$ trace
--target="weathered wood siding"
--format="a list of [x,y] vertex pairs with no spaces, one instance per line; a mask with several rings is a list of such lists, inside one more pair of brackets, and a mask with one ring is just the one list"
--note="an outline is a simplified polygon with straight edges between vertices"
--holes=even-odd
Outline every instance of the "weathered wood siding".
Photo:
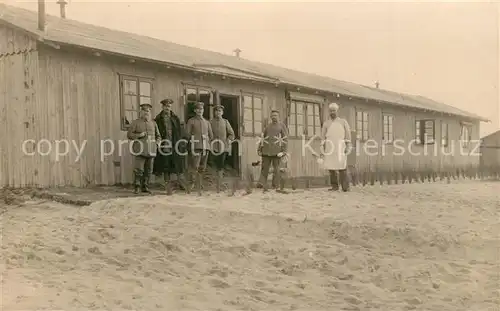
[[[434,113],[428,113],[387,105],[378,104],[363,100],[342,98],[335,101],[341,106],[339,115],[347,119],[353,131],[356,131],[356,110],[368,112],[368,131],[369,139],[377,143],[365,142],[357,142],[356,167],[360,170],[396,170],[411,169],[420,170],[431,168],[438,170],[450,167],[462,167],[479,164],[479,149],[474,149],[479,138],[479,122],[472,123],[472,144],[465,152],[460,150],[461,119]],[[433,119],[435,123],[435,144],[426,146],[410,144],[415,138],[415,120]],[[383,129],[383,114],[389,114],[393,116],[393,127],[394,139],[398,143],[382,143]],[[442,151],[441,140],[441,122],[446,122],[448,126],[449,146]],[[475,151],[475,155],[467,154]]]
[[[168,69],[159,65],[133,64],[118,59],[102,56],[98,57],[75,51],[60,51],[44,47],[40,53],[41,111],[45,111],[45,127],[41,132],[41,136],[52,142],[65,139],[74,144],[67,155],[62,157],[58,161],[53,157],[46,157],[44,164],[44,176],[43,184],[52,186],[63,185],[74,185],[131,183],[133,179],[133,159],[129,151],[129,143],[126,137],[126,132],[121,130],[120,121],[120,103],[119,74],[153,78],[153,115],[157,114],[161,108],[159,101],[167,96],[175,100],[174,111],[184,121],[184,105],[183,100],[184,84],[207,87],[228,95],[239,95],[243,92],[255,93],[264,96],[264,110],[267,117],[271,108],[285,106],[279,101],[284,101],[284,93],[273,86],[227,79],[223,80],[219,77],[194,75],[188,72]],[[246,164],[257,160],[256,147],[257,137],[244,136],[241,144],[242,168],[246,168]],[[101,142],[110,140],[117,148],[109,155],[104,154],[110,150],[101,151]],[[78,161],[75,146],[85,147]],[[254,168],[256,175],[259,168]]]
[[[262,95],[266,120],[272,108],[277,109],[286,117],[287,103],[284,89],[271,85],[211,76],[196,75],[190,72],[170,69],[165,66],[140,63],[131,63],[115,57],[95,56],[87,52],[75,50],[56,50],[50,47],[40,46],[35,50],[36,43],[28,40],[23,35],[3,30],[2,42],[10,42],[8,52],[0,55],[0,107],[5,133],[12,133],[11,139],[1,141],[0,185],[21,186],[29,185],[48,186],[107,184],[128,183],[132,181],[132,163],[126,132],[121,130],[120,96],[119,73],[153,79],[153,114],[160,112],[160,100],[167,97],[175,99],[174,111],[184,122],[184,84],[207,87],[222,94],[241,96],[242,92]],[[385,107],[360,100],[348,100],[342,97],[334,99],[341,105],[340,115],[348,120],[354,131],[356,109],[368,109],[370,138],[381,142],[382,134],[382,113],[386,111],[394,115],[394,131],[396,139],[414,140],[414,119],[429,117],[423,113],[417,113],[409,110]],[[378,155],[369,157],[360,152],[356,160],[357,169],[391,168],[396,170],[408,166],[418,169],[428,167],[441,168],[448,165],[457,166],[478,163],[478,159],[468,156],[410,156],[406,154],[399,156],[392,155],[392,145],[385,145],[385,154],[379,150]],[[320,176],[325,173],[316,162],[316,158],[301,149],[306,142],[291,138],[289,148],[292,160],[290,170],[292,176]],[[241,168],[245,171],[251,162],[258,160],[256,149],[257,137],[241,136]],[[436,115],[436,143],[440,145],[440,119],[449,121],[449,140],[460,139],[460,120]],[[30,139],[34,142],[26,145],[28,152],[41,148],[31,156],[23,153],[22,142]],[[109,149],[101,150],[104,142],[112,142],[116,149],[106,154]],[[323,107],[323,119],[326,119],[327,103],[335,98],[327,98]],[[473,139],[478,139],[479,127],[476,123],[473,128]],[[254,176],[259,177],[260,167],[252,168]],[[313,142],[313,149],[319,151],[319,139]],[[62,156],[56,158],[57,145]],[[244,111],[240,97],[240,111]],[[11,39],[5,39],[8,33]]]
[[480,165],[487,167],[500,167],[500,131],[496,132],[484,138],[482,142],[481,150],[481,154]]
[[[20,187],[37,184],[37,180],[41,174],[37,169],[40,158],[27,155],[23,150],[23,143],[28,139],[38,136],[39,122],[39,111],[37,94],[38,84],[38,55],[36,42],[19,32],[4,26],[0,26],[0,123],[3,129],[3,137],[0,141],[0,187]],[[28,145],[26,152],[32,152]]]

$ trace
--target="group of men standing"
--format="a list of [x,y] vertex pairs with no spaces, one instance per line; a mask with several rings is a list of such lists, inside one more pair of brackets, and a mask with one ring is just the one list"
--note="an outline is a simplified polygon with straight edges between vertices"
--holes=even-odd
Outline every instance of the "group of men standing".
[[[231,143],[235,138],[235,133],[228,120],[223,117],[223,106],[217,104],[214,108],[214,118],[209,121],[203,117],[204,109],[204,104],[200,102],[196,104],[194,108],[195,116],[191,117],[183,127],[178,116],[172,110],[173,100],[165,99],[160,102],[163,110],[152,120],[151,115],[152,106],[148,104],[141,105],[139,118],[132,122],[128,130],[128,139],[133,140],[132,150],[135,158],[134,173],[134,192],[151,193],[149,186],[151,175],[163,176],[167,192],[171,191],[171,179],[175,174],[182,188],[192,188],[196,179],[201,178],[201,174],[206,168],[209,155],[212,154],[219,180],[222,176],[225,165],[225,160],[230,149]],[[188,154],[188,180],[184,179],[185,158]]]
[[[203,118],[204,104],[200,102],[196,104],[194,108],[195,116],[189,118],[183,128],[178,116],[172,110],[173,99],[165,99],[160,102],[163,110],[152,120],[151,113],[152,106],[148,104],[141,105],[139,118],[132,122],[128,130],[128,139],[133,140],[132,150],[135,156],[134,175],[134,193],[143,192],[150,193],[149,184],[151,175],[163,176],[167,192],[171,192],[171,175],[176,175],[181,187],[192,189],[196,180],[201,183],[202,174],[206,168],[209,155],[212,154],[217,173],[218,183],[222,178],[223,172],[227,155],[235,138],[234,130],[228,120],[223,117],[223,106],[217,104],[214,108],[214,116],[210,121]],[[349,126],[346,120],[337,116],[338,105],[332,102],[329,106],[329,118],[323,123],[321,134],[322,139],[320,160],[325,169],[329,171],[330,176],[331,190],[339,190],[339,181],[343,191],[349,191],[349,183],[347,171],[347,155],[351,150],[351,135]],[[288,163],[288,130],[285,124],[279,121],[279,113],[276,109],[271,114],[271,122],[263,129],[262,138],[257,147],[257,153],[262,159],[259,185],[267,191],[267,181],[270,168],[273,167],[272,187],[276,189],[280,187],[279,183]],[[187,181],[184,179],[185,155],[188,155],[188,165],[189,177]]]

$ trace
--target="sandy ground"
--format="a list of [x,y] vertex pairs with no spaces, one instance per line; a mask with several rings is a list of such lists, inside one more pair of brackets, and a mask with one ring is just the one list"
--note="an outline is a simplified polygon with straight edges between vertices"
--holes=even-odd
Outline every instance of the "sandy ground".
[[250,310],[392,310],[481,311],[500,310],[500,261],[499,257],[500,209],[500,182],[467,181],[453,184],[440,183],[362,187],[350,193],[332,193],[319,189],[284,194],[256,192],[250,195],[230,197],[220,194],[161,196],[106,201],[80,208],[45,202],[27,202],[22,206],[9,208],[1,217],[3,229],[2,254],[2,310]]

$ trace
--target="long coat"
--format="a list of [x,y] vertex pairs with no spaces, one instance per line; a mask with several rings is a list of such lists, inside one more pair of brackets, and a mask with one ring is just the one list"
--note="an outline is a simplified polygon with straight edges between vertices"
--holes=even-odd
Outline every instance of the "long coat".
[[[153,173],[158,176],[163,173],[180,174],[184,172],[185,164],[186,143],[187,143],[184,131],[178,116],[171,112],[170,121],[171,119],[171,141],[169,144],[172,149],[171,153],[158,152],[154,162]],[[158,127],[162,141],[165,140],[167,136],[167,130],[165,126],[164,112],[160,112],[155,118],[155,121]],[[168,156],[171,157],[170,161],[166,161]]]

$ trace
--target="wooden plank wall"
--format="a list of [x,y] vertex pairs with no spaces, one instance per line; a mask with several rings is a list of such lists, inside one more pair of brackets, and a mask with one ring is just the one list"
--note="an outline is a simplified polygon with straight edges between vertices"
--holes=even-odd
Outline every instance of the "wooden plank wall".
[[[133,159],[129,152],[129,143],[126,137],[126,132],[120,129],[119,81],[118,74],[124,74],[154,79],[153,100],[153,115],[159,113],[161,108],[159,101],[166,97],[173,98],[175,102],[173,109],[184,123],[184,106],[181,102],[184,88],[183,84],[195,85],[211,88],[227,95],[240,95],[242,91],[259,94],[265,97],[264,104],[265,114],[268,118],[271,107],[283,107],[279,101],[285,99],[281,91],[274,86],[248,83],[212,76],[200,76],[187,72],[173,70],[153,65],[132,64],[115,58],[95,57],[89,54],[68,54],[68,52],[44,48],[40,56],[40,74],[42,104],[41,111],[48,111],[46,127],[42,132],[43,137],[51,141],[67,139],[81,147],[85,144],[84,153],[78,162],[74,146],[69,154],[58,161],[53,157],[47,157],[44,163],[46,178],[42,183],[51,186],[71,185],[80,186],[99,184],[129,183],[133,181]],[[256,137],[245,137],[242,143],[241,152],[243,169],[256,158]],[[114,153],[100,160],[101,151],[100,142],[109,139],[116,147]]]
[[0,140],[0,187],[19,187],[36,184],[37,179],[41,173],[37,169],[39,158],[26,154],[33,151],[33,145],[27,143],[25,153],[22,149],[25,141],[38,135],[38,122],[36,113],[38,101],[36,96],[38,69],[38,54],[36,50],[37,44],[27,36],[4,26],[0,26],[0,121],[2,125],[4,138]]
[[500,131],[499,131],[487,137],[483,141],[483,146],[481,146],[481,154],[480,165],[487,167],[500,166]]
[[[380,142],[376,145],[361,142],[357,142],[356,167],[360,170],[402,170],[406,168],[421,170],[432,168],[436,170],[443,169],[450,166],[457,167],[465,167],[469,165],[478,165],[480,157],[468,155],[465,152],[461,153],[459,149],[459,143],[461,127],[461,119],[441,115],[414,111],[386,105],[374,104],[363,100],[343,98],[335,100],[341,106],[339,115],[347,119],[353,131],[355,131],[356,123],[356,110],[368,111],[369,139]],[[436,145],[420,146],[415,145],[409,147],[409,142],[415,138],[415,123],[416,119],[435,119]],[[383,116],[386,113],[394,116],[393,123],[394,139],[404,141],[404,143],[392,144],[382,144],[383,126]],[[443,153],[441,150],[441,121],[448,123],[450,145]],[[472,139],[477,141],[479,137],[479,123],[473,123]],[[402,152],[403,148],[410,148],[414,154],[407,152]],[[469,151],[473,152],[473,147],[469,147]]]
[[[240,95],[242,91],[263,95],[266,119],[272,107],[278,109],[284,117],[286,111],[285,90],[275,86],[230,79],[223,80],[219,77],[194,75],[188,72],[169,69],[158,65],[132,64],[124,60],[102,56],[98,57],[86,52],[60,51],[47,47],[40,47],[36,50],[31,50],[34,43],[28,42],[27,48],[23,36],[10,45],[23,52],[0,55],[0,110],[5,133],[13,133],[12,141],[1,143],[0,185],[22,186],[27,185],[51,186],[131,183],[132,179],[132,161],[125,132],[120,129],[119,74],[136,75],[154,79],[153,100],[153,114],[160,112],[159,101],[166,96],[176,100],[174,111],[184,120],[184,107],[182,101],[183,83],[211,88],[223,94]],[[382,134],[382,111],[390,111],[395,114],[394,131],[397,137],[414,138],[414,119],[427,116],[408,111],[371,105],[365,101],[349,100],[334,98],[341,105],[340,116],[345,117],[354,129],[356,107],[369,109],[371,136],[380,142]],[[455,155],[444,157],[423,156],[419,157],[391,156],[390,146],[386,146],[386,155],[368,157],[361,154],[357,159],[358,169],[391,168],[398,169],[411,164],[415,169],[430,166],[437,168],[447,165],[461,166],[479,161],[470,157]],[[319,166],[312,155],[302,155],[302,140],[291,140],[289,148],[292,160],[291,175],[296,177],[305,176],[320,176],[325,173]],[[54,143],[59,140],[66,140],[70,142],[68,153],[57,160],[54,151],[46,155],[26,156],[22,154],[22,140],[33,139],[38,143],[45,139],[55,147]],[[241,148],[242,169],[246,169],[251,163],[258,160],[256,149],[257,137],[244,137]],[[101,141],[110,139],[117,148],[101,162]],[[450,123],[450,139],[460,137],[460,119],[446,118]],[[436,140],[440,141],[440,122],[436,121]],[[77,148],[84,147],[82,157],[77,160]],[[259,177],[260,167],[252,169],[255,177]],[[319,140],[313,143],[314,150],[319,150]],[[479,132],[475,124],[473,140]]]

